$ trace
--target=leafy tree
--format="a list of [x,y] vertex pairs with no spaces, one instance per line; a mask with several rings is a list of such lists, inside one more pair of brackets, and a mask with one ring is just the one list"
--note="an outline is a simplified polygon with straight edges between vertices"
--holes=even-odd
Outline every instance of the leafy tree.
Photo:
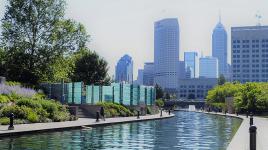
[[65,4],[65,0],[8,0],[4,17],[2,20],[2,34],[1,38],[2,42],[2,47],[6,56],[4,62],[5,70],[6,68],[5,75],[10,80],[18,81],[26,83],[35,84],[38,82],[49,80],[54,76],[55,68],[61,68],[60,64],[65,65],[62,61],[70,54],[82,48],[84,48],[89,36],[87,34],[83,25],[72,20],[64,18]]
[[155,102],[156,106],[160,107],[160,108],[164,106],[164,101],[161,99],[157,99]]
[[164,93],[161,87],[157,84],[155,85],[156,93],[156,99],[158,99],[163,98],[164,94]]
[[209,91],[207,96],[206,99],[206,103],[209,105],[219,108],[225,108],[225,99],[228,97],[233,97],[234,99],[234,106],[237,111],[243,112],[247,111],[251,111],[255,112],[256,111],[261,112],[265,110],[268,110],[268,83],[251,83],[241,84],[237,82],[233,82],[235,83],[225,83],[224,85],[220,85],[215,87],[211,90]]
[[218,85],[223,85],[226,81],[225,77],[223,77],[225,76],[221,74],[219,78],[218,79]]
[[72,75],[74,68],[74,57],[72,54],[71,56],[65,57],[58,57],[54,62],[54,63],[49,66],[49,70],[51,70],[45,74],[43,74],[39,77],[41,77],[43,81],[50,82],[58,82],[64,79],[64,81],[70,82],[71,81],[70,76]]
[[5,72],[4,64],[5,62],[4,63],[5,58],[5,54],[3,50],[0,48],[0,76],[3,76]]
[[110,78],[108,75],[108,71],[107,62],[102,58],[95,52],[92,52],[88,50],[83,50],[81,53],[83,54],[77,60],[75,63],[75,66],[72,78],[73,81],[82,81],[87,84],[101,84],[101,85],[110,83]]
[[236,93],[240,90],[241,86],[241,84],[239,83],[225,83],[224,85],[220,85],[213,88],[214,89],[209,90],[206,98],[206,102],[209,104],[216,103],[225,103],[225,98],[228,97],[234,97]]
[[253,112],[262,108],[266,106],[267,106],[267,95],[265,90],[265,92],[261,90],[260,85],[256,83],[247,83],[245,84],[244,84],[240,91],[237,93],[234,100],[235,104],[236,110],[240,111],[247,110]]

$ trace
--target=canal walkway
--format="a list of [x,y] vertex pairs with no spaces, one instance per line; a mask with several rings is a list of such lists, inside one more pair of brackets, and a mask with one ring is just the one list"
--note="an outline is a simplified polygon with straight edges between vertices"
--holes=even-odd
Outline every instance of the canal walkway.
[[[236,117],[242,119],[244,119],[243,120],[239,128],[229,144],[227,148],[227,150],[249,150],[249,128],[250,126],[249,121],[250,119],[245,116],[240,115],[238,116],[234,115],[236,114],[226,114],[227,116]],[[268,118],[256,117],[254,116],[253,123],[257,128],[257,150],[268,150]],[[225,116],[225,114],[221,113],[216,113],[212,112],[208,113],[209,112],[202,112],[205,113],[218,115],[222,115]]]
[[136,116],[134,117],[124,117],[110,118],[106,118],[104,122],[101,118],[99,122],[96,122],[96,119],[88,118],[79,118],[78,120],[74,121],[56,122],[46,123],[42,123],[24,124],[14,125],[15,129],[13,130],[8,130],[8,125],[0,125],[0,137],[4,137],[8,136],[17,135],[28,133],[33,133],[45,131],[53,131],[66,129],[77,128],[81,128],[85,126],[93,127],[94,126],[108,125],[122,123],[133,122],[151,120],[162,119],[169,118],[174,116],[174,114],[169,114],[163,111],[162,116],[161,118],[160,114],[141,116],[138,120]]

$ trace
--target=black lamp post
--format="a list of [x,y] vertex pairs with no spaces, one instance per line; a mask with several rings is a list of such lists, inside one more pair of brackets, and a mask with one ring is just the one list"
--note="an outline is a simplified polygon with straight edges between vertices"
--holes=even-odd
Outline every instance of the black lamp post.
[[8,129],[9,130],[14,130],[14,121],[13,123],[14,119],[14,114],[12,112],[9,116],[10,122]]

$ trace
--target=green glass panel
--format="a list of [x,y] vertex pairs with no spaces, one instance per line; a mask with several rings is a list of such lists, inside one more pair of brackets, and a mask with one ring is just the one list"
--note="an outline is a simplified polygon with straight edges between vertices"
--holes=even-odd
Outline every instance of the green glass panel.
[[118,83],[112,83],[112,85],[114,88],[114,94],[113,92],[114,96],[114,102],[116,103],[120,103],[120,84]]
[[72,83],[67,83],[67,91],[66,89],[67,95],[67,99],[68,103],[70,103],[71,105],[72,101]]
[[133,93],[132,92],[133,96],[133,100],[132,98],[133,101],[132,104],[134,105],[138,105],[139,97],[139,86],[135,85],[133,85],[133,91],[132,89]]
[[96,103],[100,102],[100,86],[94,86],[93,89],[93,104],[98,104]]
[[126,105],[130,105],[131,95],[131,90],[130,92],[131,88],[130,89],[131,85],[129,84],[123,84],[123,104]]
[[140,105],[144,105],[145,103],[145,86],[140,86],[140,99],[139,103]]
[[87,85],[86,88],[86,104],[92,104],[92,90],[93,86],[89,85],[91,86]]
[[147,93],[146,98],[147,96],[146,101],[146,105],[151,105],[151,88],[150,87],[146,87],[147,91]]
[[111,86],[102,86],[102,100],[104,100],[106,102],[113,102],[113,87]]
[[74,96],[74,103],[77,104],[81,104],[82,94],[82,82],[75,82],[74,85],[74,94],[73,92]]
[[156,104],[155,103],[156,95],[156,91],[154,87],[153,89],[152,101],[152,105]]

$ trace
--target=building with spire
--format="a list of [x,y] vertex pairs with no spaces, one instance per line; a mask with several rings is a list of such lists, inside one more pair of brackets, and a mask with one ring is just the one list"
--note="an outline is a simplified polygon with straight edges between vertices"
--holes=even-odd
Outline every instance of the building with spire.
[[229,73],[227,59],[227,33],[222,23],[221,22],[221,15],[219,15],[219,21],[213,31],[212,38],[212,56],[218,59],[218,65],[219,69],[218,71],[219,75],[224,75],[225,78],[229,78]]

